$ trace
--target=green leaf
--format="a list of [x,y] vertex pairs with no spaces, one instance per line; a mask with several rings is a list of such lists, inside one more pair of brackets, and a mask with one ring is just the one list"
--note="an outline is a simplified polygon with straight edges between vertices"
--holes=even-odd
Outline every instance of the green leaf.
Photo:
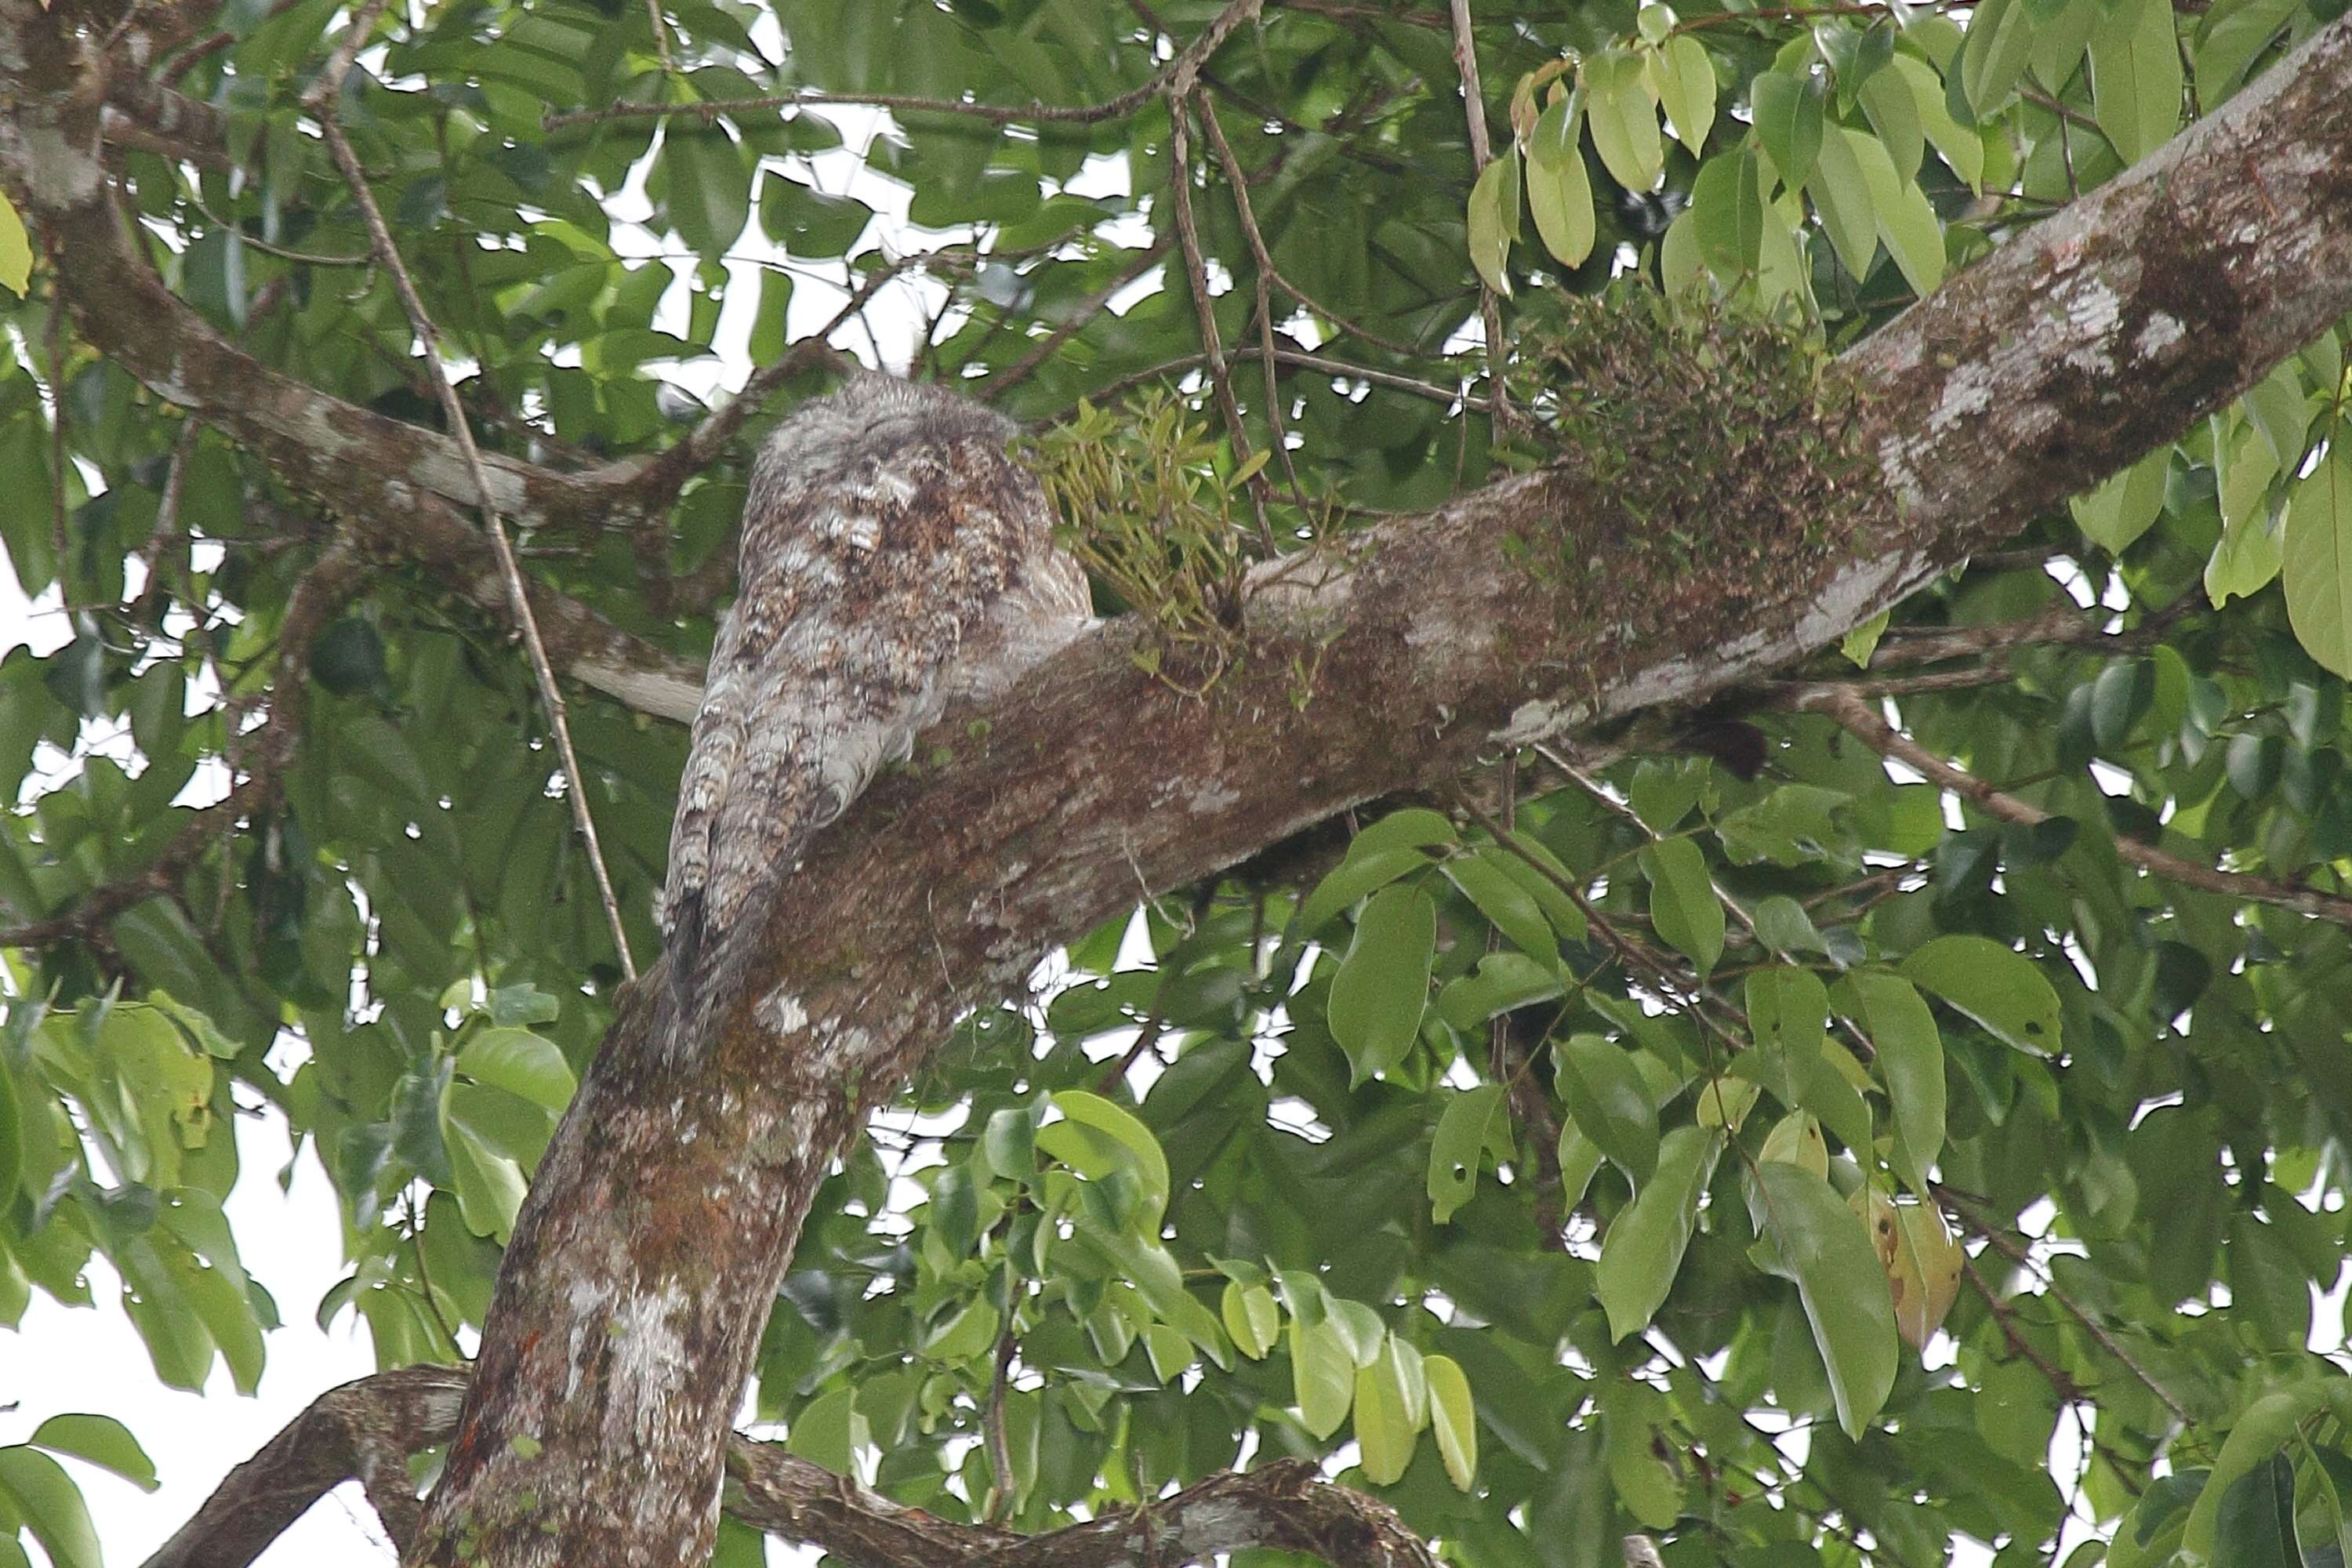
[[1459,1491],[1470,1492],[1475,1485],[1477,1455],[1475,1410],[1468,1380],[1460,1364],[1449,1356],[1435,1354],[1425,1357],[1422,1369],[1427,1387],[1434,1439],[1448,1476]]
[[1667,838],[1644,847],[1640,858],[1642,868],[1652,887],[1650,911],[1657,935],[1691,959],[1702,976],[1711,971],[1724,950],[1725,910],[1712,885],[1702,851],[1688,838]]
[[2330,1409],[2340,1423],[2352,1414],[2352,1390],[2337,1380],[2313,1379],[2266,1394],[2253,1401],[2238,1418],[2216,1456],[2210,1475],[2189,1512],[2180,1544],[2183,1551],[2195,1553],[2195,1562],[2218,1562],[2214,1550],[2221,1507],[2237,1482],[2273,1457],[2306,1419],[2323,1408]]
[[1892,1109],[1895,1164],[1915,1191],[1925,1194],[1929,1172],[1941,1152],[1946,1132],[1946,1080],[1942,1043],[1931,1009],[1908,980],[1885,970],[1857,970],[1846,979],[1860,1008],[1863,1025],[1876,1051],[1876,1065],[1885,1083]]
[[1688,212],[1701,258],[1718,279],[1731,280],[1755,273],[1760,262],[1764,216],[1758,163],[1754,152],[1746,149],[1714,158],[1703,166],[1694,183]]
[[1582,119],[1581,100],[1572,95],[1551,103],[1539,116],[1528,140],[1525,177],[1528,202],[1538,235],[1549,254],[1566,266],[1580,266],[1591,255],[1596,237],[1596,218],[1589,176],[1580,150]]
[[1589,123],[1596,149],[1608,171],[1620,184],[1635,192],[1648,192],[1655,186],[1664,174],[1664,142],[1658,118],[1641,59],[1630,54],[1612,51],[1591,57],[1584,64],[1582,79]]
[[1279,1310],[1273,1294],[1262,1285],[1243,1286],[1229,1280],[1221,1298],[1221,1317],[1226,1331],[1241,1352],[1251,1360],[1262,1360],[1272,1348],[1280,1327]]
[[1819,79],[1809,74],[1796,77],[1775,70],[1759,74],[1750,85],[1756,133],[1783,182],[1791,190],[1802,189],[1812,175],[1822,142],[1824,127],[1823,93]]
[[1533,895],[1510,875],[1503,862],[1514,858],[1508,851],[1491,848],[1456,857],[1444,863],[1444,871],[1514,947],[1548,963],[1557,963],[1559,945],[1552,926]]
[[23,1131],[25,1106],[21,1108],[14,1077],[15,1070],[5,1050],[0,1050],[0,1205],[14,1204],[24,1168],[25,1140]]
[[2048,980],[2030,960],[1988,937],[1952,933],[1931,940],[1906,957],[1900,965],[1904,978],[1934,994],[2017,1049],[2041,1056],[2053,1056],[2061,1048],[2059,1001]]
[[667,178],[663,209],[690,249],[713,260],[726,254],[742,232],[750,214],[751,177],[740,150],[719,127],[695,128],[692,121],[672,121],[665,141],[661,166]]
[[1328,1438],[1346,1419],[1354,1397],[1357,1370],[1336,1324],[1328,1319],[1310,1324],[1294,1315],[1288,1333],[1295,1395],[1305,1428],[1318,1439]]
[[62,1467],[46,1454],[27,1446],[0,1447],[0,1511],[24,1521],[55,1568],[100,1568],[100,1547],[79,1489]]
[[1659,1153],[1659,1133],[1654,1102],[1629,1052],[1594,1034],[1580,1033],[1553,1046],[1558,1089],[1575,1124],[1640,1186],[1649,1182],[1656,1169]]
[[[1420,1426],[1425,1424],[1428,1401],[1423,1369],[1417,1357],[1409,1358],[1409,1349],[1391,1337],[1370,1363],[1357,1370],[1353,1402],[1355,1426],[1364,1473],[1378,1485],[1391,1485],[1402,1479],[1410,1463]],[[1413,1419],[1417,1406],[1422,1419]]]
[[1867,278],[1877,246],[1877,222],[1872,207],[1870,186],[1856,153],[1858,144],[1870,139],[1832,125],[1826,128],[1817,165],[1804,189],[1811,196],[1824,229],[1845,269],[1856,279]]
[[869,1439],[864,1429],[865,1422],[856,1409],[856,1388],[846,1386],[818,1394],[792,1419],[783,1446],[786,1451],[808,1460],[838,1476],[855,1475],[854,1458],[856,1449]]
[[1354,1082],[1360,1084],[1401,1063],[1418,1037],[1434,953],[1437,912],[1430,897],[1414,889],[1390,887],[1374,895],[1366,904],[1357,922],[1354,937],[1331,985],[1327,1013],[1330,1032],[1349,1059]]
[[2275,1454],[2231,1484],[2217,1511],[2214,1537],[2215,1561],[2237,1568],[2305,1568],[2305,1558],[2295,1543],[2294,1468],[2284,1454]]
[[1797,1282],[1805,1314],[1828,1372],[1839,1421],[1848,1436],[1857,1441],[1891,1393],[1898,1363],[1898,1341],[1887,1281],[1864,1223],[1824,1180],[1793,1163],[1761,1163],[1756,1170],[1769,1236],[1779,1246],[1780,1259]]
[[2158,447],[2090,492],[2073,498],[2069,504],[2075,521],[2086,536],[2113,554],[2120,554],[2152,526],[2162,511],[2172,448],[2168,445]]
[[1986,121],[2011,96],[2030,58],[2033,42],[2033,20],[2026,0],[1987,0],[1972,13],[1959,60],[1959,77],[1965,99],[1979,123]]
[[925,1338],[921,1353],[929,1360],[950,1365],[968,1363],[992,1351],[998,1337],[1000,1315],[995,1306],[984,1300],[975,1300],[966,1303]]
[[2183,74],[2173,11],[2168,0],[2116,0],[2093,28],[2089,41],[2094,113],[2119,156],[2127,163],[2137,162],[2171,137],[2179,126],[2182,106]]
[[1847,632],[1840,642],[1841,653],[1858,668],[1866,668],[1890,621],[1890,612],[1882,611],[1875,616]]
[[1443,987],[1434,1004],[1439,1016],[1454,1029],[1472,1029],[1502,1013],[1536,1002],[1562,996],[1567,986],[1557,972],[1521,952],[1505,949],[1481,957],[1474,973],[1458,977]]
[[2283,542],[2278,506],[2274,505],[2273,481],[2278,474],[2278,461],[2265,438],[2249,425],[2231,441],[2216,436],[2218,497],[2223,525],[2222,537],[2215,546],[2203,575],[2210,601],[2219,609],[2234,595],[2252,596],[2279,574],[2283,563]]
[[1685,34],[1669,37],[1646,58],[1647,82],[1675,129],[1677,138],[1694,156],[1700,154],[1715,120],[1717,85],[1711,60],[1697,37]]
[[1181,1374],[1197,1359],[1192,1342],[1178,1330],[1162,1323],[1151,1323],[1145,1328],[1143,1334],[1147,1355],[1158,1381],[1164,1386]]
[[1126,1170],[1137,1179],[1142,1196],[1141,1211],[1135,1219],[1136,1234],[1156,1240],[1171,1189],[1170,1171],[1164,1152],[1151,1131],[1127,1110],[1099,1095],[1076,1089],[1055,1091],[1051,1101],[1066,1119],[1036,1131],[1035,1147],[1092,1180],[1100,1180],[1115,1170]]
[[1489,162],[1474,184],[1466,217],[1470,258],[1479,277],[1491,290],[1507,297],[1512,292],[1507,268],[1508,248],[1519,234],[1520,169],[1518,150],[1507,145]]
[[1011,1180],[1027,1181],[1035,1174],[1035,1140],[1045,1102],[1041,1099],[1024,1106],[1001,1108],[992,1113],[984,1126],[981,1144],[983,1158],[993,1175]]
[[0,192],[0,283],[21,298],[27,296],[32,257],[28,237],[21,218],[4,194]]
[[2286,510],[2282,571],[2289,618],[2297,639],[2316,662],[2338,676],[2352,676],[2352,447],[2336,439],[2315,468],[2292,485]]
[[1427,1185],[1434,1223],[1444,1224],[1475,1193],[1482,1156],[1499,1131],[1507,1152],[1509,1141],[1508,1117],[1504,1106],[1504,1087],[1498,1084],[1483,1084],[1451,1096],[1434,1131],[1427,1170]]
[[1972,128],[1960,125],[1948,109],[1946,86],[1929,65],[1906,54],[1897,53],[1890,64],[1911,89],[1923,132],[1948,165],[1974,192],[1982,189],[1985,156],[1983,141]]
[[1695,1227],[1698,1205],[1724,1144],[1721,1131],[1685,1124],[1667,1134],[1660,1150],[1655,1174],[1610,1226],[1595,1272],[1595,1292],[1608,1317],[1612,1340],[1621,1341],[1646,1327],[1669,1292]]
[[[1341,863],[1323,879],[1299,910],[1294,927],[1301,937],[1312,937],[1338,916],[1382,887],[1432,864],[1418,842],[1399,842],[1431,830],[1419,818],[1434,818],[1443,834],[1420,841],[1431,845],[1449,844],[1455,840],[1452,826],[1432,812],[1399,812],[1356,837]],[[1399,818],[1408,819],[1393,832],[1380,832]]]
[[457,1069],[480,1083],[500,1089],[559,1114],[568,1106],[577,1082],[560,1048],[551,1041],[522,1028],[489,1027],[471,1033],[457,1054]]
[[1843,143],[1864,184],[1875,230],[1916,293],[1924,297],[1941,283],[1946,263],[1942,227],[1916,181],[1898,172],[1885,145],[1876,137],[1832,125],[1825,137],[1823,163],[1832,162],[1832,143]]
[[36,1429],[29,1440],[34,1446],[82,1459],[113,1472],[147,1491],[153,1492],[160,1485],[153,1463],[130,1431],[113,1417],[92,1414],[62,1414],[49,1417]]

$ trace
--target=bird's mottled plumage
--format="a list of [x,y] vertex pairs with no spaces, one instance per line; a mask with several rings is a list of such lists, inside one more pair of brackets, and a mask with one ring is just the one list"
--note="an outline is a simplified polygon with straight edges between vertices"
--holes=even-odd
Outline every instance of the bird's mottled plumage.
[[884,764],[902,757],[951,695],[988,693],[1086,625],[1089,601],[1083,572],[1051,542],[1052,514],[1036,481],[1007,455],[1013,422],[940,388],[864,373],[835,394],[798,409],[765,443],[752,469],[741,537],[738,595],[719,628],[678,795],[662,913],[682,1016],[691,1021],[710,1005],[761,911],[814,832],[838,817]]

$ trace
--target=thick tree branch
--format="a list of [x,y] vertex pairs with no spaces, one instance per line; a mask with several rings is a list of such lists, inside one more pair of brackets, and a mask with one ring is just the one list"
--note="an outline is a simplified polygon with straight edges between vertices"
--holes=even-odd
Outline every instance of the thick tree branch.
[[[852,1568],[1150,1568],[1258,1546],[1309,1552],[1340,1568],[1433,1568],[1434,1559],[1387,1505],[1325,1479],[1311,1465],[1285,1459],[1245,1473],[1222,1473],[1148,1506],[1027,1538],[990,1525],[962,1525],[899,1503],[776,1446],[737,1435],[728,1444],[726,1513],[789,1542],[814,1545]],[[230,1475],[144,1568],[246,1568],[311,1504],[347,1479],[360,1479],[388,1534],[405,1550],[418,1505],[406,1473],[407,1457],[449,1439],[471,1378],[461,1367],[419,1365],[379,1373],[330,1390]]]

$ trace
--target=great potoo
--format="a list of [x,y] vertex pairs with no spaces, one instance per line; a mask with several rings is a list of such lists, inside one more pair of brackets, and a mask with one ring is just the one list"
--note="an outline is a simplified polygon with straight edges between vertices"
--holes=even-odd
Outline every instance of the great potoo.
[[1052,543],[1050,509],[1035,479],[1008,456],[1013,422],[940,388],[863,372],[837,393],[796,410],[764,444],[752,468],[741,534],[738,595],[720,623],[676,809],[662,914],[681,1023],[698,1032],[813,833],[839,816],[885,763],[900,759],[951,695],[987,694],[1085,626],[1090,605],[1084,573]]

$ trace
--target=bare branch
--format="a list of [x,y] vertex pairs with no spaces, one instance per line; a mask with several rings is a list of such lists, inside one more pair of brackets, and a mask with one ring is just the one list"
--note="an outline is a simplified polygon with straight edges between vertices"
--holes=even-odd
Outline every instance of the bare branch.
[[[1890,725],[1855,689],[1843,684],[1818,684],[1797,689],[1787,699],[1796,710],[1825,713],[1874,751],[1898,761],[2003,822],[2034,826],[2050,819],[2052,815],[1958,768]],[[2153,875],[2207,892],[2275,907],[2352,927],[2352,899],[2301,885],[2215,868],[2188,859],[2126,836],[2117,835],[2114,841],[2118,857]]]
[[[1339,1568],[1433,1568],[1434,1557],[1385,1504],[1327,1480],[1308,1464],[1285,1459],[1247,1473],[1223,1473],[1142,1508],[1028,1538],[989,1525],[961,1525],[900,1503],[774,1446],[738,1435],[729,1444],[726,1512],[758,1530],[819,1548],[856,1568],[1148,1568],[1260,1546],[1314,1553]],[[420,1365],[377,1373],[330,1390],[230,1475],[190,1521],[145,1563],[145,1568],[245,1568],[310,1505],[345,1479],[361,1479],[395,1542],[404,1548],[414,1533],[386,1516],[412,1513],[416,1501],[406,1482],[405,1457],[451,1438],[470,1379],[467,1368]]]
[[[1493,157],[1476,56],[1469,0],[1449,0],[1454,58],[1462,86],[1474,176],[1483,173]],[[1506,385],[1498,372],[1505,352],[1498,305],[1493,290],[1480,279],[1480,313],[1486,342],[1494,418],[1506,428],[1515,421]]]

